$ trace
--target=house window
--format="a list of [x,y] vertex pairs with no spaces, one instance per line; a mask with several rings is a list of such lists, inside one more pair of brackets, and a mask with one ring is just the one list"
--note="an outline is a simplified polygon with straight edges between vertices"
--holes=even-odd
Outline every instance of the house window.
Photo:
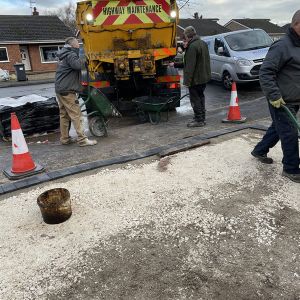
[[0,62],[8,62],[9,60],[8,56],[7,49],[6,47],[0,47]]
[[58,60],[57,56],[57,52],[62,48],[62,46],[52,45],[48,46],[42,46],[40,47],[40,51],[41,59],[42,63],[52,63],[57,61]]

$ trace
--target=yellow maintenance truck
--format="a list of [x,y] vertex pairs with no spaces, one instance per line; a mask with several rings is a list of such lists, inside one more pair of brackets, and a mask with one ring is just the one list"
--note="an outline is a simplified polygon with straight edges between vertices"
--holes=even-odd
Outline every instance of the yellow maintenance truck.
[[175,106],[179,106],[180,94],[180,77],[177,70],[171,65],[176,53],[176,29],[178,18],[178,8],[175,0],[92,0],[77,2],[77,24],[83,43],[83,48],[87,62],[88,74],[89,79],[83,81],[83,86],[92,86],[98,89],[121,111],[133,108],[133,99],[141,96],[160,97],[171,98]]

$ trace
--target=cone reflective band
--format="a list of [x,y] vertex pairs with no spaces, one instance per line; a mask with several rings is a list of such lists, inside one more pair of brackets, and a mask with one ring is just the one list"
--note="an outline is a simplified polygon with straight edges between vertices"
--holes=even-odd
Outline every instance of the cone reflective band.
[[113,1],[105,0],[100,1],[92,1],[94,24],[95,25],[107,26],[112,25],[121,25],[157,23],[170,23],[171,19],[170,15],[171,11],[170,0],[136,0],[138,1],[122,0],[118,1],[118,0]]
[[246,120],[246,118],[242,117],[240,112],[240,108],[238,102],[239,102],[238,97],[237,91],[236,84],[234,81],[232,84],[231,98],[230,101],[230,105],[228,114],[227,119],[223,119],[222,122],[227,123],[244,123]]
[[13,162],[11,170],[14,173],[23,173],[31,171],[35,169],[36,167],[35,163],[34,163],[30,154],[23,134],[20,126],[19,122],[15,113],[11,113],[11,118],[12,142]]

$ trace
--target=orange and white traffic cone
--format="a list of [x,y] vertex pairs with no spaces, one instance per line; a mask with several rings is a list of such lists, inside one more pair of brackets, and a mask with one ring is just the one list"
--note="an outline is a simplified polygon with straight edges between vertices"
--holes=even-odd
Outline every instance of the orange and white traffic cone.
[[241,116],[240,110],[238,102],[239,102],[238,97],[236,85],[235,81],[234,83],[233,81],[232,86],[231,97],[229,110],[227,118],[222,120],[223,123],[242,123],[246,122],[246,118]]
[[14,180],[26,177],[43,172],[44,168],[34,162],[29,152],[24,136],[17,117],[15,113],[11,113],[11,121],[12,143],[12,150],[13,154],[12,167],[4,170],[3,173],[10,179]]

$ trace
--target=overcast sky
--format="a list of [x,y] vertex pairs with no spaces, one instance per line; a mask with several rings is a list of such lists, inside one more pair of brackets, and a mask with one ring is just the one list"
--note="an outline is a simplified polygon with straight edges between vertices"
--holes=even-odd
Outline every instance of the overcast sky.
[[[185,17],[187,18],[192,17],[193,13],[197,12],[205,18],[220,18],[220,24],[223,24],[233,18],[270,18],[275,24],[283,25],[289,22],[294,12],[300,8],[300,0],[253,0],[249,1],[233,0],[190,0],[190,4],[186,6],[181,12],[181,17]],[[0,14],[30,14],[29,0],[0,0]],[[62,5],[66,4],[70,1],[56,0],[36,0],[36,5],[41,14],[45,9],[54,8],[52,9],[58,8]],[[75,0],[71,2],[76,2]]]

